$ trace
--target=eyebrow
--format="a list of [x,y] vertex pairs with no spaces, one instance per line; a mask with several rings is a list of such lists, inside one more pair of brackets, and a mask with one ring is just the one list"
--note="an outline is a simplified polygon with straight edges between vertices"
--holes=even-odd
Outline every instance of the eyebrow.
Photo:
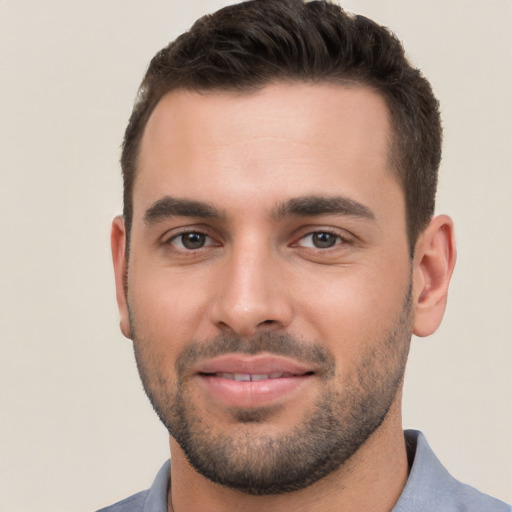
[[[375,215],[368,207],[352,199],[342,196],[302,196],[304,197],[293,198],[277,206],[271,216],[278,221],[286,217],[307,217],[323,215],[340,215],[371,220],[375,220]],[[165,196],[155,202],[145,211],[144,222],[149,226],[171,217],[186,217],[222,219],[225,215],[208,203],[169,196]]]
[[273,217],[279,220],[289,216],[306,217],[324,215],[338,215],[347,216],[375,221],[375,214],[366,206],[352,199],[342,196],[303,196],[305,197],[294,198],[276,207]]
[[215,208],[207,203],[168,196],[165,196],[154,203],[145,211],[144,218],[144,222],[149,225],[155,224],[169,217],[185,217],[208,218],[220,218],[224,216]]

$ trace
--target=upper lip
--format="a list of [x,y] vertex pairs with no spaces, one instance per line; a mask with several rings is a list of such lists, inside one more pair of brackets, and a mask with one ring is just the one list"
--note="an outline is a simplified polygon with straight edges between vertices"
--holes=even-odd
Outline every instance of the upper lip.
[[309,373],[313,373],[314,369],[297,361],[281,356],[266,354],[251,355],[233,354],[228,354],[211,359],[197,364],[194,369],[194,373],[203,374],[229,373],[236,374],[260,374],[283,373],[295,375],[303,375]]

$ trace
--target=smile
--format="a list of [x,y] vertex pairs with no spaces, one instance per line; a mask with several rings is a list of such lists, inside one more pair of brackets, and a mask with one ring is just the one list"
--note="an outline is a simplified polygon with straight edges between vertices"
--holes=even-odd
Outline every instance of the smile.
[[315,382],[316,368],[311,368],[298,361],[284,357],[267,354],[252,356],[237,354],[229,354],[205,361],[196,366],[194,371],[200,391],[210,404],[217,403],[222,406],[242,408],[251,408],[291,402],[299,397],[300,393]]
[[260,381],[283,378],[294,377],[299,376],[299,375],[283,372],[275,372],[267,374],[260,374],[238,373],[230,373],[222,372],[224,373],[204,374],[206,375],[232,380],[239,382],[249,382]]

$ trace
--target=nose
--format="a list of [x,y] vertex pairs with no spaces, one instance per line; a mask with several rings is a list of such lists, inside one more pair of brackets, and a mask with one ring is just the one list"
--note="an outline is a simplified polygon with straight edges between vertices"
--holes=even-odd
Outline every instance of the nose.
[[284,329],[291,323],[293,313],[291,301],[280,265],[279,258],[266,248],[259,250],[241,248],[231,254],[225,264],[215,297],[210,307],[210,320],[220,331],[227,332],[249,337],[265,331]]

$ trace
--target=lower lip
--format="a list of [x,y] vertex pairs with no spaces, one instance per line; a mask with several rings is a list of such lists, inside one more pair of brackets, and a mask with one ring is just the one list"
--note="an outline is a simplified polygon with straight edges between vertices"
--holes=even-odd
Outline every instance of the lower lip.
[[274,404],[285,399],[291,398],[307,384],[311,381],[312,375],[308,374],[306,375],[269,379],[258,381],[237,381],[230,379],[209,375],[198,375],[208,393],[228,406],[246,408],[260,407]]

